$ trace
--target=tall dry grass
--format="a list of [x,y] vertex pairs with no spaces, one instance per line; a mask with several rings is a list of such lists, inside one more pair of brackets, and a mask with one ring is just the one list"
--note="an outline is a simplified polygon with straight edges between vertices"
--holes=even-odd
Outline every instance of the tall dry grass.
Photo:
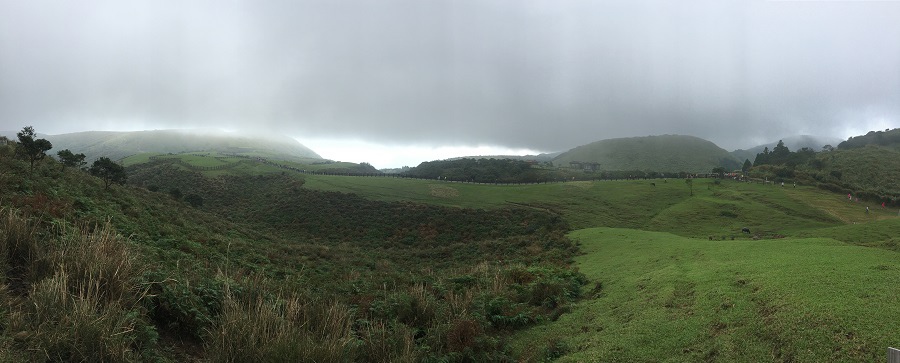
[[215,327],[210,330],[207,346],[210,360],[216,362],[255,362],[264,361],[301,362],[332,362],[353,361],[356,355],[356,341],[352,329],[352,315],[349,309],[344,305],[314,301],[307,301],[295,296],[267,298],[258,297],[245,302],[229,293],[224,299],[223,310]]
[[2,297],[7,314],[7,330],[15,338],[12,344],[32,360],[55,361],[135,361],[141,359],[140,350],[155,345],[155,331],[143,321],[139,303],[144,293],[141,283],[142,265],[123,237],[117,235],[109,223],[97,226],[70,225],[62,221],[41,224],[36,218],[29,218],[11,209],[0,210],[0,257],[8,293]]

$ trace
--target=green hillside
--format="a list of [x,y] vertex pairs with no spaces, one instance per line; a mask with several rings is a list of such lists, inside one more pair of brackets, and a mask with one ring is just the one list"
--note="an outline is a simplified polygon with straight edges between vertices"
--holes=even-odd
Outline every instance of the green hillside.
[[[865,208],[867,201],[849,202],[844,193],[817,188],[814,182],[782,186],[717,179],[592,180],[513,185],[482,184],[394,177],[304,174],[215,153],[135,156],[127,160],[128,184],[104,190],[102,181],[46,158],[31,171],[26,161],[13,159],[12,146],[0,146],[0,335],[0,361],[526,361],[877,361],[900,337],[890,316],[897,316],[900,219],[897,209]],[[843,160],[888,155],[875,146],[814,156],[843,169]]]
[[812,171],[814,178],[818,178],[825,182],[830,180],[836,184],[844,186],[857,195],[861,193],[872,201],[888,199],[888,202],[897,203],[900,199],[900,150],[892,148],[871,145],[859,148],[843,149],[817,155],[822,165],[821,171]]
[[[781,140],[785,146],[794,151],[804,148],[809,148],[815,151],[821,151],[825,145],[829,145],[836,148],[842,140],[836,138],[820,137],[808,135],[800,135],[798,136],[786,137]],[[765,148],[773,150],[778,142],[771,142],[771,143],[759,145],[748,149],[738,149],[731,152],[735,158],[742,161],[747,160],[754,161],[757,155],[763,152]]]
[[870,131],[865,135],[851,137],[836,146],[840,149],[847,149],[860,148],[869,145],[875,145],[893,148],[896,149],[900,149],[900,128],[895,128],[882,131]]
[[340,174],[377,174],[381,173],[369,164],[365,163],[360,164],[318,159],[294,159],[290,160],[274,159],[269,159],[257,153],[252,156],[227,153],[211,152],[194,152],[190,153],[173,154],[149,153],[131,155],[119,161],[132,171],[139,170],[154,173],[156,168],[166,168],[171,167],[186,171],[199,173],[207,177],[216,177],[228,175],[235,176],[251,176],[278,173],[317,173]]
[[828,238],[751,241],[714,241],[690,239],[664,233],[625,229],[597,228],[572,232],[571,237],[579,242],[585,254],[576,258],[580,270],[586,274],[593,288],[590,297],[581,301],[558,320],[521,333],[515,341],[516,350],[527,360],[538,360],[547,356],[559,357],[559,362],[625,362],[648,361],[691,362],[704,361],[801,362],[883,362],[887,346],[896,346],[900,339],[895,321],[885,318],[900,315],[896,299],[900,294],[900,261],[896,252],[850,245]]
[[563,153],[553,160],[554,165],[569,167],[571,162],[588,162],[599,163],[598,170],[634,170],[664,172],[687,172],[692,173],[707,172],[716,167],[725,167],[727,171],[740,168],[740,162],[723,149],[708,141],[696,137],[679,135],[654,136],[611,139],[603,140],[580,146]]
[[[577,250],[564,235],[569,226],[556,215],[528,208],[481,210],[369,200],[349,194],[320,192],[303,188],[303,174],[285,173],[209,176],[175,167],[158,177],[155,191],[131,185],[104,188],[102,181],[74,168],[63,169],[51,158],[38,163],[32,172],[25,161],[12,159],[11,146],[0,146],[0,336],[0,361],[386,361],[510,361],[505,336],[563,313],[566,305],[579,296],[582,276],[566,266]],[[130,183],[139,183],[141,176],[133,173]],[[182,187],[185,192],[173,193],[171,187]],[[187,198],[198,192],[202,199]]]
[[150,131],[120,132],[94,131],[45,136],[53,145],[55,150],[69,149],[75,153],[84,153],[90,160],[103,156],[116,160],[135,154],[148,153],[177,153],[211,151],[250,156],[263,156],[271,158],[294,160],[322,159],[319,155],[291,138],[273,135],[262,137],[253,137],[208,130],[154,130]]
[[900,199],[900,151],[893,148],[876,145],[867,145],[859,148],[844,148],[831,151],[815,153],[789,153],[787,163],[770,165],[754,165],[749,174],[752,177],[761,179],[766,178],[777,182],[786,181],[797,181],[806,185],[815,185],[823,189],[845,194],[849,193],[867,203],[880,206],[882,202],[889,206],[898,206]]

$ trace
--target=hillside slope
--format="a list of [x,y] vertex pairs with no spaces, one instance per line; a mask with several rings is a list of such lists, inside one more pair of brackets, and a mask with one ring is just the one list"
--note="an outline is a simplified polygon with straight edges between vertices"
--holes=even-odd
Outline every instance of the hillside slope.
[[900,149],[900,128],[893,129],[888,129],[884,131],[869,131],[866,135],[862,135],[854,137],[850,137],[848,140],[844,141],[836,146],[840,149],[849,149],[865,147],[867,145],[876,145],[888,147],[896,149]]
[[208,130],[152,130],[148,131],[124,132],[92,131],[46,136],[56,150],[69,149],[76,153],[84,153],[89,160],[104,156],[116,160],[135,154],[144,153],[176,153],[200,151],[214,151],[250,155],[264,155],[271,158],[288,159],[322,159],[318,154],[291,138],[280,136],[253,137]]
[[874,362],[883,361],[886,347],[900,341],[896,323],[883,318],[900,314],[900,305],[894,303],[900,291],[900,261],[896,252],[850,245],[828,238],[797,239],[791,238],[762,241],[714,241],[683,238],[666,233],[607,228],[577,230],[569,235],[580,243],[585,254],[575,259],[594,287],[592,298],[583,300],[558,320],[521,333],[513,342],[525,360],[530,356],[541,357],[541,350],[553,347],[559,362],[655,362]]
[[839,186],[846,189],[859,197],[896,203],[900,198],[900,151],[892,148],[873,145],[857,148],[841,149],[817,155],[819,170],[814,169],[804,170],[819,182]]
[[[817,151],[822,150],[823,146],[828,145],[835,147],[843,140],[836,138],[823,137],[808,135],[799,135],[790,137],[783,138],[784,145],[792,151],[795,151],[805,147]],[[767,146],[770,151],[777,145],[777,141],[764,144],[747,149],[738,149],[731,152],[734,157],[739,160],[749,160],[753,162],[757,154],[762,153]]]
[[291,173],[210,178],[171,167],[154,174],[160,192],[134,186],[141,176],[132,174],[128,185],[105,188],[102,181],[74,168],[65,168],[49,157],[31,166],[12,157],[14,145],[1,145],[0,150],[0,281],[0,321],[0,361],[157,361],[161,362],[216,361],[512,361],[501,337],[563,313],[566,305],[579,295],[582,276],[564,266],[577,249],[564,235],[567,223],[550,213],[529,209],[479,210],[366,200],[353,195],[305,190],[301,176]]
[[740,168],[739,162],[725,150],[706,140],[691,136],[679,135],[662,135],[656,136],[610,139],[579,146],[564,153],[553,160],[556,166],[569,166],[570,162],[599,162],[599,170],[634,170],[668,172],[709,172],[712,168],[721,166],[729,170]]

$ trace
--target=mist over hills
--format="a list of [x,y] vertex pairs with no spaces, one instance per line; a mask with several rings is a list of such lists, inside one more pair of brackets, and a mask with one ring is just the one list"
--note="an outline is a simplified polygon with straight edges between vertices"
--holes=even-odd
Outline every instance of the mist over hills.
[[[824,145],[829,145],[836,147],[844,140],[834,137],[825,137],[810,135],[797,135],[780,139],[791,151],[795,151],[805,147],[817,151],[821,151]],[[771,150],[777,145],[778,141],[774,141],[769,143],[756,146],[749,149],[738,149],[731,152],[732,155],[739,160],[750,160],[752,163],[758,153],[762,153],[767,146]]]
[[707,172],[713,168],[720,166],[730,169],[739,168],[739,161],[726,151],[709,141],[692,136],[680,135],[661,135],[655,136],[609,139],[599,141],[577,147],[563,153],[553,160],[555,166],[568,166],[570,162],[590,162],[599,163],[598,170],[647,170],[665,172]]
[[317,153],[289,137],[277,135],[246,135],[207,129],[198,129],[194,130],[154,130],[127,132],[97,131],[89,131],[56,135],[41,135],[52,143],[54,150],[68,149],[75,153],[84,153],[89,160],[104,156],[116,160],[135,154],[144,153],[178,153],[200,151],[213,151],[240,154],[249,154],[289,160],[304,159],[322,159]]
[[[746,150],[740,149],[729,152],[709,140],[687,135],[657,135],[652,136],[606,139],[575,147],[563,152],[544,153],[536,155],[501,155],[453,157],[445,160],[468,159],[504,159],[534,161],[568,167],[572,161],[597,163],[597,169],[610,171],[636,170],[666,172],[707,172],[716,167],[724,167],[729,170],[739,168],[744,159],[752,160],[767,147],[772,150],[777,142],[757,146]],[[38,134],[52,142],[55,151],[68,149],[76,153],[84,153],[89,160],[104,156],[117,160],[139,153],[180,153],[209,151],[296,161],[313,162],[323,159],[319,154],[291,138],[278,135],[255,135],[232,133],[211,129],[190,130],[153,130],[129,132],[89,131],[55,135]],[[838,146],[849,143],[836,138],[800,135],[781,139],[790,150],[795,151],[805,147],[820,151],[824,145]],[[874,132],[851,139],[855,145],[868,142],[882,144],[893,139],[894,132]],[[2,131],[0,134],[15,140],[15,131]],[[389,172],[400,172],[401,170],[385,169]]]

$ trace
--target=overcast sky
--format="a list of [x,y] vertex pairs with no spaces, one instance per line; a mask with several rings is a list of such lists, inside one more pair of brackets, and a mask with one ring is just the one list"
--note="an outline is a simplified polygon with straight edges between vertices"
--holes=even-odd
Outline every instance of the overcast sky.
[[844,138],[871,130],[900,127],[900,1],[524,1],[455,0],[291,1],[39,1],[0,0],[0,129],[18,129],[27,124],[49,134],[89,130],[130,130],[208,127],[269,132],[294,136],[327,158],[329,145],[412,152],[425,149],[555,151],[606,138],[668,134],[687,134],[705,138],[731,151],[803,133]]

